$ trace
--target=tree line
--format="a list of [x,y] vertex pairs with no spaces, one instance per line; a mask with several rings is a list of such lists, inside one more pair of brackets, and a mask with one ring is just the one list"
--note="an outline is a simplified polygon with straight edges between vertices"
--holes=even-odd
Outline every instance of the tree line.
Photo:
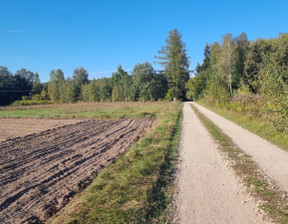
[[13,76],[6,67],[0,67],[0,92],[1,96],[0,105],[7,105],[22,97],[23,101],[35,102],[35,104],[48,102],[59,103],[72,103],[80,101],[88,102],[121,101],[148,101],[181,99],[185,99],[186,95],[186,83],[189,79],[189,62],[185,45],[182,40],[182,36],[177,29],[170,31],[164,47],[158,52],[160,56],[156,57],[163,68],[163,71],[156,71],[151,64],[147,62],[136,64],[130,74],[119,65],[116,72],[113,73],[111,78],[104,78],[89,80],[88,75],[88,71],[82,67],[75,68],[73,72],[73,76],[65,78],[63,71],[60,69],[50,71],[50,79],[48,83],[42,83],[40,82],[38,73],[34,73],[25,69],[16,72]]
[[42,86],[40,82],[39,76],[38,72],[34,73],[25,69],[21,69],[16,71],[14,75],[9,71],[7,67],[1,66],[0,67],[0,105],[8,105],[16,100],[21,99],[21,97],[25,96],[29,96],[30,94],[35,95],[40,93],[42,89]]
[[249,41],[246,34],[243,33],[235,38],[230,34],[225,34],[220,42],[216,42],[212,44],[206,44],[204,51],[204,59],[202,64],[197,66],[195,77],[189,80],[186,85],[187,89],[187,96],[194,99],[204,99],[212,105],[246,113],[250,116],[261,118],[267,122],[271,122],[276,130],[288,133],[288,37],[287,33],[281,34],[276,38],[271,38],[267,39],[259,38],[255,41]]
[[204,51],[204,59],[201,65],[197,65],[195,77],[189,80],[186,86],[188,90],[187,95],[195,99],[206,97],[213,101],[220,101],[226,100],[236,95],[240,92],[250,94],[255,94],[268,95],[270,90],[279,94],[284,92],[288,81],[287,75],[288,55],[288,34],[280,34],[278,38],[264,39],[260,38],[255,41],[249,41],[245,32],[235,38],[230,34],[224,35],[221,42],[216,42],[212,44],[206,44]]

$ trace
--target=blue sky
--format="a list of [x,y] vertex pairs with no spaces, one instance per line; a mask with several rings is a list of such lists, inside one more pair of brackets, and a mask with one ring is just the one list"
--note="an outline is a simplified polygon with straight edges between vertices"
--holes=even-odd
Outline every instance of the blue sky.
[[177,28],[182,35],[182,39],[186,44],[191,63],[189,69],[194,69],[197,63],[201,63],[203,59],[203,52],[206,42],[211,43],[221,40],[222,36],[227,33],[232,33],[235,38],[242,32],[246,32],[250,40],[255,40],[259,37],[266,38],[277,37],[279,33],[288,31],[288,19],[287,15],[288,1],[284,0],[265,1],[261,0],[224,1],[202,0],[157,0],[39,0],[0,0],[0,66],[6,66],[13,74],[18,69],[25,68],[34,72],[38,72],[42,82],[49,81],[49,74],[52,69],[62,69],[66,77],[72,76],[74,68],[81,66],[88,70],[90,79],[111,76],[112,72],[116,70],[120,63],[125,70],[130,71],[136,63],[151,62],[155,69],[160,69],[159,65],[153,63],[154,57],[165,43],[169,30]]

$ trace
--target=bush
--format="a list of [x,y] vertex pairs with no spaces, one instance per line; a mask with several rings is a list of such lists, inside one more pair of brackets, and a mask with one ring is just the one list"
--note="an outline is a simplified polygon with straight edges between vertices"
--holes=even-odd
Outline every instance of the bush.
[[31,100],[26,100],[16,101],[11,104],[11,106],[22,106],[37,105],[41,105],[52,104],[52,102],[51,101],[43,100],[37,100],[33,99]]

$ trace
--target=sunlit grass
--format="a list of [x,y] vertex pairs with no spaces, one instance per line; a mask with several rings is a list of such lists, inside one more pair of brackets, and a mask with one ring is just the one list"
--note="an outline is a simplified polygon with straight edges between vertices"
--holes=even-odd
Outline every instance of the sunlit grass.
[[[129,152],[125,155],[121,155],[116,162],[103,170],[95,179],[88,189],[83,192],[78,194],[71,204],[66,207],[64,212],[50,221],[53,223],[155,223],[166,223],[170,220],[172,194],[174,189],[173,182],[173,174],[177,160],[177,153],[180,134],[180,128],[182,113],[182,104],[178,103],[142,103],[123,109],[131,112],[136,117],[150,117],[150,113],[156,117],[156,124],[153,129],[136,144],[134,144]],[[117,110],[112,110],[117,114]]]
[[227,110],[217,107],[213,107],[209,105],[203,101],[197,102],[202,105],[227,119],[232,121],[248,130],[252,132],[273,143],[283,149],[288,151],[288,135],[283,132],[281,132],[277,131],[271,122],[267,122],[262,116],[261,118],[253,116],[249,113],[237,112],[231,110]]
[[154,118],[165,108],[172,104],[169,102],[120,102],[118,103],[88,103],[66,104],[51,105],[33,106],[6,107],[0,107],[0,117],[4,117],[8,118],[15,117],[24,117],[47,118],[58,118],[67,119],[76,118],[99,119],[108,119],[131,118]]

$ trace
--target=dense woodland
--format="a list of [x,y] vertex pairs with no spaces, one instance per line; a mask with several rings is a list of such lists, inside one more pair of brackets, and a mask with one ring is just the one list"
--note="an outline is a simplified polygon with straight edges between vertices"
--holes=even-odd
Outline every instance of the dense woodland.
[[[14,105],[40,104],[51,103],[71,103],[80,101],[89,102],[101,102],[108,101],[112,102],[119,101],[152,101],[165,99],[171,101],[174,97],[178,99],[185,99],[186,95],[186,83],[189,79],[189,64],[186,52],[185,45],[182,41],[180,33],[176,29],[169,32],[169,35],[166,41],[166,46],[159,51],[159,56],[156,57],[163,67],[163,71],[156,72],[150,63],[147,62],[135,65],[133,71],[129,74],[119,66],[117,72],[113,73],[111,78],[104,78],[89,80],[88,76],[88,72],[85,68],[81,67],[74,69],[73,76],[65,78],[65,76],[61,69],[53,70],[50,73],[50,81],[47,83],[41,83],[39,79],[39,75],[25,69],[18,70],[14,75],[9,72],[8,68],[4,67],[0,67],[0,105],[7,105],[14,102]],[[13,102],[20,99],[21,101]]]
[[204,60],[202,64],[197,66],[197,73],[195,77],[189,80],[186,86],[188,90],[186,95],[196,100],[200,99],[204,99],[211,105],[220,107],[238,112],[248,113],[252,116],[261,118],[267,122],[272,122],[274,126],[278,131],[282,131],[288,133],[288,40],[288,34],[280,34],[278,38],[264,39],[259,38],[255,41],[249,41],[246,34],[243,33],[234,39],[231,34],[224,35],[221,42],[216,42],[212,44],[206,44],[204,51]]

